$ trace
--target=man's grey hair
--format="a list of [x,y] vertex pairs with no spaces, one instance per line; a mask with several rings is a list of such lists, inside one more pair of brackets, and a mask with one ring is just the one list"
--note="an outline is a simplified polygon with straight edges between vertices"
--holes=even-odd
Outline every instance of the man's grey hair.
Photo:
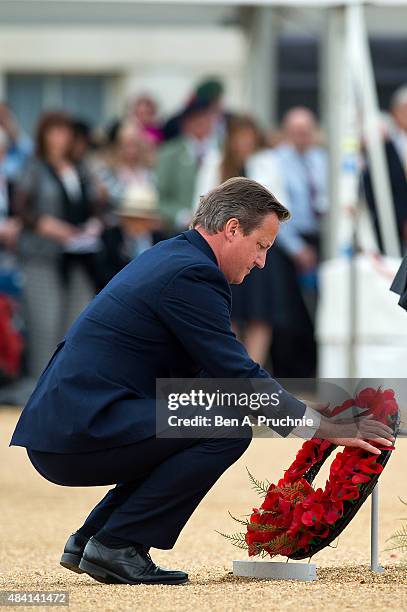
[[191,224],[191,229],[200,226],[209,234],[214,234],[223,230],[228,220],[234,217],[238,220],[244,235],[248,235],[259,226],[268,214],[275,213],[280,221],[287,221],[291,216],[287,208],[279,202],[271,192],[258,182],[244,177],[234,177],[226,181],[206,194],[200,197],[200,202]]
[[407,84],[398,88],[392,95],[390,101],[390,108],[391,110],[407,103]]

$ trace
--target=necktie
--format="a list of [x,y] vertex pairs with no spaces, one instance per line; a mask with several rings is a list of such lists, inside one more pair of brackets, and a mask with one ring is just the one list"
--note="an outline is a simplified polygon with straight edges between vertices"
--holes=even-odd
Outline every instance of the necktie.
[[307,185],[307,190],[308,190],[310,206],[313,213],[315,217],[319,219],[321,217],[321,213],[317,206],[318,192],[317,186],[312,173],[312,169],[309,162],[305,156],[306,155],[302,155],[301,160],[304,168]]

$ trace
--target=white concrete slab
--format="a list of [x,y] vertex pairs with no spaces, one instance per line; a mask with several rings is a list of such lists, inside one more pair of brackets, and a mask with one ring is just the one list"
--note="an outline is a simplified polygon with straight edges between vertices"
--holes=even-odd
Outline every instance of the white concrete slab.
[[318,580],[316,569],[316,565],[312,563],[287,562],[257,561],[237,560],[233,562],[233,574],[237,576],[273,580],[273,579],[284,580],[289,580],[312,581]]

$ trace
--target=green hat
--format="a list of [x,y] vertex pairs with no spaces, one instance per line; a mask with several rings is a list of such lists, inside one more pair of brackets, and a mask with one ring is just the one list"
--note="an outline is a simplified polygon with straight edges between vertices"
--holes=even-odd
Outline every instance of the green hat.
[[224,87],[221,81],[215,78],[211,78],[201,82],[196,89],[196,96],[198,99],[210,102],[213,102],[220,98],[224,92]]

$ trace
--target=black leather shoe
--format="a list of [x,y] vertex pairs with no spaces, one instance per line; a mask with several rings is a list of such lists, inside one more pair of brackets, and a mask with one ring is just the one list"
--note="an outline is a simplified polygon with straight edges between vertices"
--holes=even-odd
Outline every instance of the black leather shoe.
[[84,573],[82,569],[79,568],[79,564],[85,547],[89,539],[75,532],[71,535],[66,543],[64,548],[64,552],[61,557],[60,564],[64,567],[79,574]]
[[98,581],[108,583],[139,584],[180,584],[188,581],[188,574],[184,572],[165,569],[155,565],[148,553],[132,545],[122,548],[110,548],[97,541],[94,537],[91,537],[86,546],[79,565],[80,569]]

